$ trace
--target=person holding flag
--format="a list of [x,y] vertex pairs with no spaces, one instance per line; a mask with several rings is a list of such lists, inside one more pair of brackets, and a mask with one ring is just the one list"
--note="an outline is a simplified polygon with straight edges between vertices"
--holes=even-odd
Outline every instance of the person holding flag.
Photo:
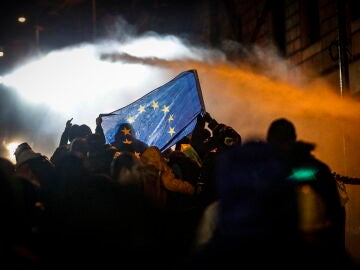
[[119,126],[118,131],[115,136],[115,141],[111,144],[114,146],[121,152],[129,152],[133,153],[139,158],[142,153],[148,148],[148,145],[134,136],[135,132],[131,124],[127,123],[121,123]]
[[205,113],[205,108],[198,79],[196,70],[189,70],[183,72],[167,83],[153,90],[147,94],[128,105],[113,112],[99,115],[106,143],[114,145],[122,149],[135,149],[140,153],[149,146],[155,146],[159,148],[161,152],[164,152],[193,131],[197,121],[197,115]]

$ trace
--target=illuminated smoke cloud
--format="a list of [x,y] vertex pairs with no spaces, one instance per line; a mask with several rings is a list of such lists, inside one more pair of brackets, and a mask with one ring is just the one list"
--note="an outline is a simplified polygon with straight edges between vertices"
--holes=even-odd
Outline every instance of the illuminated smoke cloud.
[[[205,58],[212,59],[207,52],[194,48],[188,48],[177,38],[173,36],[160,37],[147,35],[143,37],[128,40],[123,44],[113,41],[104,41],[98,44],[85,44],[51,52],[38,59],[26,63],[10,74],[4,76],[3,83],[16,89],[27,99],[37,103],[44,103],[66,114],[76,115],[81,111],[95,110],[100,107],[102,111],[112,110],[124,105],[163,83],[174,74],[166,70],[162,70],[155,66],[147,65],[155,60],[160,61],[188,60],[205,61]],[[90,118],[82,119],[79,121],[86,121]]]
[[[201,62],[224,61],[225,57],[222,52],[214,50],[206,50],[192,46],[188,46],[186,42],[174,36],[160,36],[153,33],[148,33],[138,37],[131,37],[123,38],[121,42],[114,40],[102,40],[94,44],[82,44],[53,51],[28,61],[10,73],[2,75],[2,83],[19,94],[23,100],[19,102],[19,106],[30,106],[30,109],[22,114],[23,122],[33,122],[34,126],[25,137],[41,150],[49,154],[58,142],[66,120],[73,117],[73,123],[87,124],[94,130],[96,117],[101,113],[107,113],[126,105],[175,77],[180,70],[172,70],[169,66],[176,62],[192,61]],[[46,136],[48,146],[44,148],[44,140],[41,135]]]
[[[94,130],[96,117],[101,113],[108,113],[126,105],[150,91],[165,83],[184,70],[197,69],[206,109],[217,121],[233,126],[242,136],[244,141],[253,138],[264,139],[266,131],[272,120],[279,117],[286,117],[295,123],[299,139],[317,144],[316,154],[331,166],[337,172],[356,177],[360,175],[358,164],[360,156],[354,149],[359,149],[360,131],[355,127],[359,125],[360,108],[359,103],[349,98],[340,98],[337,89],[333,89],[321,81],[307,82],[305,74],[301,74],[280,57],[271,49],[264,51],[255,48],[246,62],[228,61],[221,51],[196,47],[175,36],[161,36],[149,33],[140,37],[127,37],[119,40],[105,40],[92,44],[84,44],[54,51],[27,63],[10,73],[2,76],[5,84],[15,89],[27,100],[33,100],[32,108],[40,108],[41,113],[27,113],[22,116],[36,126],[23,137],[31,143],[36,150],[49,155],[53,152],[59,141],[67,119],[74,118],[73,123],[87,124]],[[348,145],[344,145],[344,138]]]

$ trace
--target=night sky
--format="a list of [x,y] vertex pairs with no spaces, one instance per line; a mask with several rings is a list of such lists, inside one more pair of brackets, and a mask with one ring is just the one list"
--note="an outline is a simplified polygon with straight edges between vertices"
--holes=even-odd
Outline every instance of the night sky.
[[[135,31],[139,33],[147,31],[155,31],[161,34],[165,34],[169,33],[186,36],[195,39],[200,26],[196,27],[202,6],[202,1],[161,1],[143,0],[127,1],[105,0],[97,1],[91,0],[16,0],[14,1],[7,1],[6,8],[1,8],[0,15],[1,15],[0,38],[1,46],[13,45],[22,41],[27,41],[28,45],[34,42],[35,38],[35,25],[41,26],[40,41],[40,46],[44,48],[60,47],[68,44],[91,40],[94,36],[94,34],[98,37],[105,37],[111,34],[112,26],[119,16],[135,27]],[[17,17],[21,15],[26,16],[28,20],[24,25],[17,22]],[[93,10],[93,3],[97,7]],[[96,17],[96,24],[93,22]]]

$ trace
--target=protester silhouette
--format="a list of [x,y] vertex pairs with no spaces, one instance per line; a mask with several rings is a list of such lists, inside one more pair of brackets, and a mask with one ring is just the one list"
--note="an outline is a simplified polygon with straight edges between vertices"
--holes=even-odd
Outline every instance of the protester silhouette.
[[139,157],[149,146],[145,143],[137,138],[135,132],[135,131],[131,124],[127,123],[121,123],[118,128],[115,137],[115,141],[111,143],[114,146],[121,152],[129,152],[134,153]]
[[114,156],[118,151],[115,147],[109,144],[104,144],[104,140],[100,133],[96,133],[87,136],[87,144],[88,148],[87,157],[87,161],[89,170],[93,173],[106,174],[110,176],[111,165],[112,159],[113,161]]
[[[17,227],[22,223],[26,226],[19,230],[25,230],[27,224],[28,228],[27,236],[21,240],[27,239],[24,243],[36,260],[36,264],[39,268],[43,261],[43,253],[46,248],[43,244],[44,236],[43,234],[46,229],[46,218],[47,212],[52,206],[53,194],[56,181],[56,174],[54,164],[50,161],[46,155],[34,151],[30,145],[26,142],[19,144],[15,151],[16,162],[14,175],[17,180],[17,185],[13,189],[16,195],[16,201],[25,204],[26,209],[22,209],[23,215],[20,211],[22,221],[19,221]],[[31,255],[29,259],[31,262]]]
[[[71,151],[71,148],[75,151],[86,156],[87,150],[85,146],[87,137],[92,134],[91,128],[85,124],[77,125],[79,124],[72,124],[73,117],[66,121],[65,128],[61,136],[59,146],[55,150],[51,156],[50,161],[55,165],[67,152]],[[75,143],[75,147],[72,147],[74,145]]]
[[312,152],[315,148],[314,144],[297,140],[296,128],[292,122],[285,118],[279,118],[272,121],[268,129],[266,138],[274,150],[279,159],[286,164],[291,169],[291,173],[288,178],[295,184],[297,192],[297,200],[299,215],[299,228],[302,234],[303,239],[308,248],[314,250],[314,254],[331,258],[334,263],[343,263],[347,256],[345,248],[345,208],[341,203],[336,181],[328,165],[314,156]]
[[[293,186],[286,178],[288,174],[287,166],[277,159],[269,145],[265,142],[249,141],[241,145],[237,145],[217,155],[215,165],[215,171],[216,190],[218,198],[206,208],[208,216],[201,220],[200,227],[211,230],[200,232],[195,240],[197,245],[192,256],[185,264],[186,269],[213,268],[226,269],[230,267],[239,267],[243,265],[253,268],[274,266],[278,268],[289,266],[289,262],[299,260],[301,249],[296,246],[300,243],[297,228],[296,196]],[[204,227],[204,221],[209,224]]]
[[285,270],[290,266],[301,269],[310,265],[314,267],[337,267],[341,269],[356,269],[355,265],[347,253],[343,241],[344,210],[341,205],[335,181],[328,166],[310,153],[314,148],[313,144],[297,141],[295,126],[286,118],[273,120],[268,130],[266,141],[249,141],[223,152],[216,157],[215,170],[216,188],[218,200],[208,206],[199,227],[208,231],[198,231],[194,253],[184,266],[188,269],[215,267],[226,268],[238,263],[250,265],[254,268],[274,266]]
[[235,130],[232,127],[217,121],[211,116],[209,112],[207,112],[203,115],[198,116],[196,125],[192,133],[190,143],[197,153],[202,163],[199,182],[203,183],[200,196],[204,206],[205,207],[217,200],[217,194],[215,184],[215,171],[216,157],[221,153],[237,145],[241,145],[242,141],[241,135]]
[[76,136],[77,132],[77,128],[80,126],[77,124],[72,124],[72,122],[73,118],[72,118],[66,121],[66,123],[65,128],[61,136],[59,146],[66,145],[72,141]]

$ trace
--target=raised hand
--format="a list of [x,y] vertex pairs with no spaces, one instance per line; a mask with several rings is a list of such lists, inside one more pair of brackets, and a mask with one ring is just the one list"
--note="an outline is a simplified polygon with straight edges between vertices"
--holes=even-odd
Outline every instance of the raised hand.
[[101,125],[102,121],[102,117],[99,115],[96,119],[96,125],[99,126]]
[[67,120],[66,124],[66,128],[70,128],[72,125],[71,121],[74,119],[72,118],[68,120]]

